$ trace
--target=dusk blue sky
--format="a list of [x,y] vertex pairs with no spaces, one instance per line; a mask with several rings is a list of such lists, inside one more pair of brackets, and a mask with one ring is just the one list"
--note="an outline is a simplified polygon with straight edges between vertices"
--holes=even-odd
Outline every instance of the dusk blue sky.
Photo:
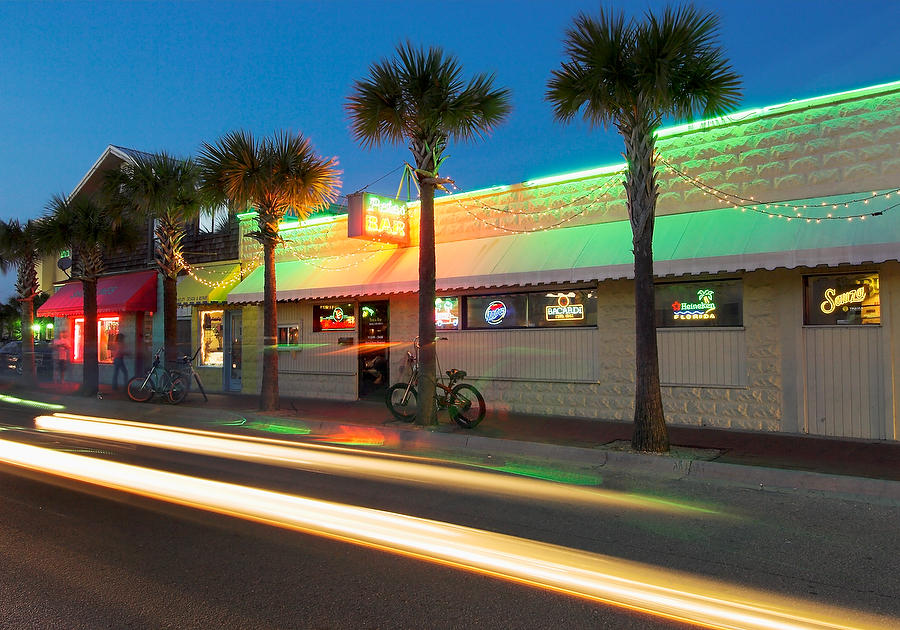
[[[338,157],[345,195],[369,185],[411,158],[405,146],[366,151],[350,138],[343,105],[355,79],[367,76],[369,63],[391,55],[400,41],[439,46],[458,57],[467,74],[494,72],[497,85],[511,88],[514,109],[507,123],[482,142],[451,146],[442,174],[453,177],[463,191],[620,162],[621,141],[612,130],[592,129],[580,121],[567,125],[556,123],[544,95],[549,72],[561,64],[564,32],[579,11],[596,14],[602,3],[567,0],[401,2],[0,2],[0,219],[38,217],[53,193],[70,193],[108,144],[183,155],[195,154],[200,146],[240,127],[261,135],[285,128],[308,135],[319,154]],[[721,16],[721,42],[744,83],[743,109],[900,80],[900,2],[809,0],[696,1]],[[603,3],[633,13],[665,6],[663,2]],[[374,192],[395,194],[400,172],[368,187]],[[0,280],[0,300],[11,294],[12,276]]]

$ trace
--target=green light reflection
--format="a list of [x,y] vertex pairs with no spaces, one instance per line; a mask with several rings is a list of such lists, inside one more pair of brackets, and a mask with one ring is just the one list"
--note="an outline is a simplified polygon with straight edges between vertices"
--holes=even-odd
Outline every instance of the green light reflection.
[[0,402],[4,402],[38,409],[59,411],[65,409],[65,405],[49,403],[19,398],[14,396],[4,395],[0,395]]

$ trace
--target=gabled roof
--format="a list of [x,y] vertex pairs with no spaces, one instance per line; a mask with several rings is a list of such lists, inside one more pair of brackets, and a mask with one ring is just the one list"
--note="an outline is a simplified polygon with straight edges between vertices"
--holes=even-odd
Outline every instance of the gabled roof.
[[146,157],[151,155],[145,152],[115,145],[108,145],[108,146],[94,164],[79,182],[68,197],[73,198],[82,193],[93,193],[97,188],[100,183],[94,179],[97,175],[112,168],[116,168],[125,162],[133,162],[137,156]]

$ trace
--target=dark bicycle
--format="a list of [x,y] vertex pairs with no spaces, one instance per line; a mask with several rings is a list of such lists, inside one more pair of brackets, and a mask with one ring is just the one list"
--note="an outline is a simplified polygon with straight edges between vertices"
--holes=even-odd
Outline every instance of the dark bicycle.
[[170,371],[174,375],[176,375],[182,379],[186,386],[181,389],[173,390],[173,402],[178,403],[182,402],[187,396],[190,391],[192,382],[195,382],[205,401],[209,401],[199,374],[194,368],[193,364],[200,351],[199,347],[192,356],[184,355],[177,360],[178,367]]
[[166,402],[175,403],[180,402],[186,395],[187,385],[181,374],[169,371],[161,365],[161,355],[164,349],[160,347],[154,354],[152,366],[145,376],[134,376],[127,384],[126,390],[130,399],[136,402],[147,402],[156,395],[162,397]]
[[[438,366],[439,377],[436,383],[435,400],[439,409],[447,409],[450,418],[463,428],[473,428],[483,420],[486,410],[485,402],[481,393],[472,384],[456,382],[464,379],[468,375],[465,371],[456,369],[446,370],[449,382],[445,385]],[[415,354],[407,352],[407,359],[410,375],[408,380],[391,386],[386,393],[386,405],[393,415],[399,420],[411,422],[415,419],[418,407],[417,390],[419,372],[418,355],[418,336],[414,342]]]

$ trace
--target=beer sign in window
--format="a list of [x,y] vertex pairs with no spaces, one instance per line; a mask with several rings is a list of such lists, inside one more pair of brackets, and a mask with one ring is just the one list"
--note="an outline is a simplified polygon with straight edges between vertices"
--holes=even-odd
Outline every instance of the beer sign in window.
[[880,303],[879,276],[876,272],[866,274],[854,274],[819,276],[810,276],[805,278],[805,325],[857,325],[880,324]]
[[459,297],[448,297],[438,296],[435,301],[435,323],[437,331],[444,330],[459,330],[459,317],[460,313],[459,308]]
[[661,328],[694,327],[737,327],[743,325],[742,292],[742,285],[740,280],[715,281],[660,284],[655,285],[656,327]]
[[314,332],[338,330],[354,330],[356,326],[356,322],[354,306],[351,302],[343,304],[334,304],[314,305],[313,310],[313,328]]
[[501,295],[466,297],[466,327],[470,329],[490,329],[523,328],[529,326],[527,300],[527,294],[505,294]]

